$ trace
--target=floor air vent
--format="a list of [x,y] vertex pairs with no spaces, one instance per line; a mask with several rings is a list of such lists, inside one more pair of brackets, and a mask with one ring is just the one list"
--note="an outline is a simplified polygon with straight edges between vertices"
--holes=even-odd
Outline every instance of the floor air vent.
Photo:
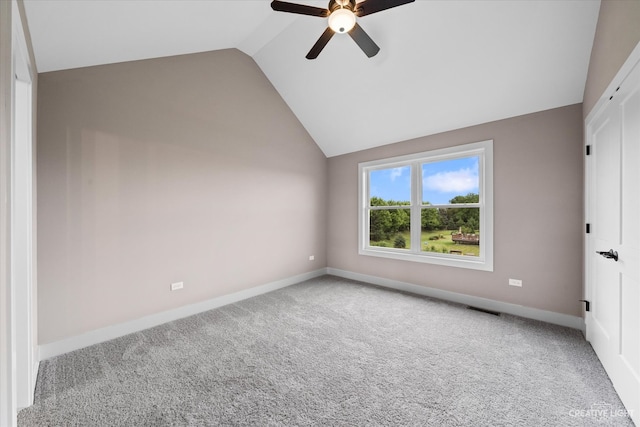
[[468,309],[484,313],[496,316],[500,316],[500,313],[498,312],[480,308],[471,306],[467,306]]

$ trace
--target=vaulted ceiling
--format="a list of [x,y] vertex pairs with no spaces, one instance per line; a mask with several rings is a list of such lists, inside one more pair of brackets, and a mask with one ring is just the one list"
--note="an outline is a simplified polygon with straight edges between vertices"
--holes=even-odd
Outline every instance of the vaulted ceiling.
[[[426,135],[581,102],[600,3],[596,0],[443,0],[422,0],[357,19],[381,50],[374,58],[367,58],[349,36],[336,34],[316,60],[308,60],[304,57],[327,26],[326,19],[272,11],[269,0],[24,0],[38,71],[42,72],[237,47],[253,58],[325,154],[329,157]],[[294,2],[326,8],[327,1],[289,0]]]

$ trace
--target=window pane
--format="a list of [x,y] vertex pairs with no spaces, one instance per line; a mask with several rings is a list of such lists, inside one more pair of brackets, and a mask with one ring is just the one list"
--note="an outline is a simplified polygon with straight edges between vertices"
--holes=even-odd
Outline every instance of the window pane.
[[479,199],[479,157],[476,156],[425,163],[422,166],[422,182],[423,188],[422,201],[424,205],[468,203],[477,203]]
[[405,166],[403,167],[393,168],[371,171],[369,184],[370,192],[369,196],[370,202],[370,206],[386,206],[409,205],[411,198],[411,166]]
[[403,249],[411,249],[410,224],[410,209],[384,209],[382,210],[370,210],[370,246],[376,246]]
[[480,235],[479,230],[480,208],[455,208],[441,209],[432,208],[422,209],[421,220],[421,251],[468,256],[480,256]]

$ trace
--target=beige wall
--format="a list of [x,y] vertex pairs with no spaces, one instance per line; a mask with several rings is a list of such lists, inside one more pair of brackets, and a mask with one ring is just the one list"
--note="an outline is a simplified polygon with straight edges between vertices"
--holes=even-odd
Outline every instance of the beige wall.
[[[640,38],[640,0],[602,0],[582,108],[577,105],[486,124],[329,159],[329,191],[325,158],[251,59],[233,50],[41,74],[38,162],[40,343],[44,344],[87,331],[327,266],[580,316],[582,213],[582,117],[587,115]],[[495,272],[489,273],[357,256],[357,162],[484,140],[495,140]],[[171,293],[167,289],[173,281],[185,281],[185,290]],[[523,289],[506,286],[508,277],[524,279]]]
[[[325,241],[327,188],[325,157],[251,58],[236,49],[40,74],[39,88],[38,158],[40,345],[85,332],[326,267]],[[185,289],[170,293],[170,282],[184,281]]]
[[602,0],[599,15],[590,61],[584,95],[584,118],[588,115],[619,70],[631,52],[640,41],[640,0]]
[[[582,234],[584,228],[582,210],[582,104],[570,106],[489,123],[336,157],[329,158],[328,262],[330,267],[516,304],[572,315],[581,316],[582,274]],[[485,140],[494,139],[494,210],[495,229],[494,273],[357,255],[358,162],[378,159]],[[508,278],[523,279],[522,289],[508,286]]]

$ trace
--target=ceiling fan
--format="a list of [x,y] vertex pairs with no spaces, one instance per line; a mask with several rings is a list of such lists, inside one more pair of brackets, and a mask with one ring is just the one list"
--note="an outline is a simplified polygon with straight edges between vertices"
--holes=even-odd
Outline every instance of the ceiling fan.
[[320,53],[335,33],[348,34],[369,58],[376,55],[380,49],[356,21],[356,17],[361,17],[415,1],[416,0],[365,0],[358,3],[354,0],[330,0],[327,9],[275,0],[270,4],[273,10],[278,11],[328,18],[328,26],[306,56],[307,59],[316,59]]

